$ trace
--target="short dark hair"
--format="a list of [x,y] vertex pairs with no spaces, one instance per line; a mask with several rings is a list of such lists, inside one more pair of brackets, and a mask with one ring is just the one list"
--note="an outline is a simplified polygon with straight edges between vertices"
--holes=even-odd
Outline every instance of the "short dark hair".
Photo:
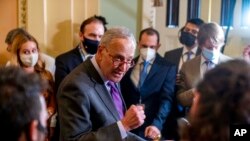
[[90,17],[82,22],[81,26],[80,27],[80,32],[84,33],[84,32],[86,25],[87,25],[93,22],[99,22],[103,24],[104,30],[105,32],[107,29],[106,24],[108,24],[105,18],[106,17],[100,16],[95,15],[91,17]]
[[155,29],[151,27],[147,28],[146,28],[141,31],[139,37],[139,41],[140,41],[143,34],[146,33],[148,35],[154,35],[154,33],[157,37],[157,43],[161,42],[160,41],[160,39],[159,32]]
[[13,140],[11,141],[18,140],[22,132],[27,133],[30,125],[33,120],[37,120],[40,121],[41,105],[40,98],[41,92],[46,88],[46,84],[37,74],[33,73],[27,73],[19,67],[10,66],[8,67],[0,67],[0,137],[4,139]]
[[17,28],[10,30],[7,34],[5,39],[5,43],[8,44],[12,44],[15,37],[19,34],[26,34],[27,32],[25,29],[21,28]]
[[199,27],[203,24],[204,24],[204,21],[202,19],[198,18],[194,18],[189,20],[185,23],[188,24],[186,23],[191,23]]

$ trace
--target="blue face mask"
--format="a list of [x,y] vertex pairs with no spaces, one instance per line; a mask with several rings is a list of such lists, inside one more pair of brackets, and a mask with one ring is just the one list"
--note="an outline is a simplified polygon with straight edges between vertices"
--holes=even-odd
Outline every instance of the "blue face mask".
[[203,55],[206,59],[211,61],[219,58],[220,52],[220,51],[214,49],[212,50],[206,49],[208,48],[203,47],[202,49],[202,53]]

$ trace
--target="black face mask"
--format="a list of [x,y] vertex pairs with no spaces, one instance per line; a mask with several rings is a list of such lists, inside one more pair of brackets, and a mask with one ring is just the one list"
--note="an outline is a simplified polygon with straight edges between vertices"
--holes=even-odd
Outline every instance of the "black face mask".
[[196,37],[193,35],[187,32],[182,31],[181,34],[180,39],[179,37],[180,43],[181,43],[187,46],[188,47],[192,47],[195,43]]
[[98,44],[99,46],[99,41],[88,39],[84,37],[84,41],[82,43],[84,46],[86,52],[90,54],[95,54],[97,52]]

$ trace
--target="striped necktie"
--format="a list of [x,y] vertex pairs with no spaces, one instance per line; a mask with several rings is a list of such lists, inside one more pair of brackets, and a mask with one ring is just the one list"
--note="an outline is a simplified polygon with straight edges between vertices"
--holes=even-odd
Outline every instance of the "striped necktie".
[[187,57],[186,61],[190,60],[193,53],[192,51],[189,51],[185,53],[187,56]]
[[207,71],[213,68],[213,62],[209,60],[207,60],[205,61],[206,67],[206,71]]

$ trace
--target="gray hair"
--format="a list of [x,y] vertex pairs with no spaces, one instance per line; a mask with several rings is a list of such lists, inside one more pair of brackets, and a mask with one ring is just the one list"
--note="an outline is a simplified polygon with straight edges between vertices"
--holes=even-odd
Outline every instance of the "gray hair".
[[130,31],[129,29],[125,27],[119,26],[120,27],[115,27],[111,28],[106,31],[101,39],[100,44],[100,45],[104,45],[104,46],[108,47],[112,40],[115,39],[120,38],[124,39],[128,39],[128,40],[132,41],[132,44],[135,49],[136,45],[136,41],[134,36]]
[[223,29],[216,23],[206,23],[204,24],[200,27],[199,32],[197,38],[199,45],[200,46],[204,45],[204,43],[205,43],[207,39],[211,39],[215,41],[217,43],[224,43],[225,38],[224,35]]

